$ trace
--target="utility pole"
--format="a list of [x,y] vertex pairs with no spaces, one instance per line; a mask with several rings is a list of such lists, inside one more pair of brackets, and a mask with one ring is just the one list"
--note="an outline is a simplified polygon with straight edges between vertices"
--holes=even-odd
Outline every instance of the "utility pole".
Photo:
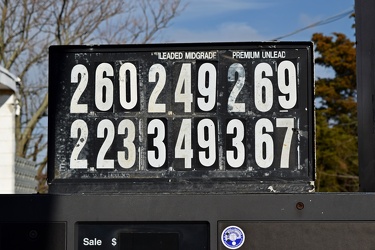
[[375,1],[356,0],[355,5],[355,23],[356,27],[357,53],[357,82],[358,104],[358,137],[359,145],[358,149],[359,159],[359,168],[360,190],[366,192],[375,192],[375,105],[375,34],[374,30],[375,18]]

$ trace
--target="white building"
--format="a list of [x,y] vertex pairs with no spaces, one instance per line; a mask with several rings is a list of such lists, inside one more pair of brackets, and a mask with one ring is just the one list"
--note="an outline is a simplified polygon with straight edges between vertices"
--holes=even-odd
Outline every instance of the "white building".
[[0,66],[0,193],[3,194],[28,193],[36,193],[35,188],[37,185],[35,178],[36,172],[35,163],[33,163],[24,159],[16,157],[15,119],[19,112],[17,104],[17,95],[18,93],[16,84],[19,82],[18,78],[4,68]]

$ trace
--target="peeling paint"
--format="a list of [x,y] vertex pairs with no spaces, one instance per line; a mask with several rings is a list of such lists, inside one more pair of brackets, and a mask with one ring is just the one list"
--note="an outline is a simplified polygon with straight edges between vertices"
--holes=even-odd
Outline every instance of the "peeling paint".
[[274,193],[278,192],[272,187],[274,186],[270,186],[267,188],[270,192]]

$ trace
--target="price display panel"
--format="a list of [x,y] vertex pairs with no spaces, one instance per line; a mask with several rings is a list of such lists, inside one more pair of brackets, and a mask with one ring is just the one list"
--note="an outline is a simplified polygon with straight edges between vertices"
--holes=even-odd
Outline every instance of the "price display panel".
[[49,115],[49,173],[50,180],[99,180],[106,179],[186,181],[219,180],[252,181],[278,180],[285,181],[314,181],[313,64],[313,45],[309,42],[256,42],[248,43],[172,44],[79,46],[50,46],[49,77],[50,100]]

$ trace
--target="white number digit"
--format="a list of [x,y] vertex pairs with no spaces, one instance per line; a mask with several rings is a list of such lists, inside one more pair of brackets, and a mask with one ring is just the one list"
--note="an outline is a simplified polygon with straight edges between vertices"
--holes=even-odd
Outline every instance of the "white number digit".
[[273,71],[271,66],[267,63],[260,63],[255,67],[254,76],[254,99],[255,105],[258,110],[262,112],[266,112],[270,110],[272,108],[273,102],[273,87],[272,83],[270,79],[266,78],[267,77],[273,76]]
[[287,128],[283,143],[281,154],[280,167],[281,168],[289,168],[290,149],[291,147],[292,140],[293,134],[294,122],[293,118],[277,118],[276,121],[276,127],[285,127]]
[[156,133],[156,136],[153,140],[153,144],[151,144],[157,148],[157,153],[156,150],[148,150],[147,155],[149,164],[153,167],[157,168],[161,167],[165,164],[166,160],[166,146],[164,142],[166,133],[164,123],[159,119],[154,119],[149,122],[148,126],[147,131],[149,135],[155,135]]
[[191,112],[191,105],[193,101],[193,97],[191,89],[191,64],[189,63],[184,63],[182,65],[175,92],[175,102],[178,103],[184,103],[184,112]]
[[197,128],[197,137],[198,145],[203,149],[208,149],[208,151],[199,151],[198,156],[199,156],[199,160],[202,165],[206,167],[210,167],[211,166],[215,163],[216,157],[216,130],[214,122],[210,119],[203,119],[198,123]]
[[[85,145],[87,141],[88,135],[88,129],[87,125],[84,121],[79,119],[74,121],[71,126],[70,138],[79,138],[74,148],[73,148],[70,160],[70,168],[73,169],[86,169],[87,167],[87,160],[85,159],[78,159],[80,153]],[[78,132],[78,131],[80,131],[80,136]]]
[[[105,139],[98,153],[97,160],[97,169],[114,169],[114,160],[112,159],[105,159],[105,156],[112,144],[115,136],[115,129],[113,124],[110,120],[106,119],[99,121],[99,123],[97,129],[97,138],[105,138]],[[107,131],[107,133],[104,132]],[[106,138],[105,136],[106,133]]]
[[[201,97],[197,98],[198,107],[203,111],[210,111],[215,107],[216,101],[216,84],[217,74],[216,69],[214,65],[210,63],[205,63],[200,66],[200,67],[198,71],[198,89],[199,93],[204,97]],[[207,78],[208,76],[208,80],[207,82]]]
[[262,118],[257,121],[255,125],[255,160],[258,166],[262,168],[266,168],[270,167],[273,162],[274,158],[274,143],[272,138],[270,134],[266,134],[273,131],[273,125],[271,121],[265,118]]
[[[88,72],[87,68],[83,65],[79,64],[74,66],[71,72],[71,83],[78,83],[78,87],[76,89],[72,97],[70,107],[70,113],[87,113],[88,111],[88,105],[86,104],[79,104],[78,102],[87,86],[88,82]],[[79,74],[81,78],[79,82],[78,82]]]
[[121,135],[126,135],[126,136],[123,140],[123,146],[128,150],[126,151],[120,151],[117,153],[118,157],[118,162],[121,167],[127,169],[131,168],[135,164],[136,158],[136,148],[134,143],[135,135],[136,132],[134,123],[130,120],[129,119],[125,119],[120,122],[120,123],[118,127],[118,134]]
[[150,96],[148,106],[148,111],[152,113],[162,112],[166,112],[166,104],[164,103],[156,103],[157,99],[159,96],[165,85],[166,81],[166,72],[164,67],[160,64],[155,64],[150,67],[149,74],[149,83],[156,82],[157,77],[156,77],[158,74],[158,80]]
[[[122,64],[119,71],[119,83],[120,99],[120,103],[123,108],[127,110],[131,110],[132,109],[137,105],[138,99],[138,89],[137,74],[137,70],[134,64],[128,62],[123,64]],[[129,74],[129,83],[127,83],[127,74]]]
[[236,103],[236,99],[243,87],[245,82],[245,70],[242,64],[238,63],[234,63],[229,67],[228,72],[228,81],[231,82],[235,81],[236,74],[237,72],[238,77],[236,82],[228,98],[228,112],[245,112],[245,103]]
[[278,85],[280,92],[284,94],[286,96],[279,96],[279,102],[282,108],[286,109],[290,109],[294,107],[296,105],[297,101],[297,78],[295,65],[290,61],[283,61],[279,64],[278,69]]
[[192,167],[192,163],[191,159],[193,158],[192,141],[191,134],[191,119],[183,119],[181,125],[180,129],[176,143],[175,150],[175,158],[184,158],[185,160],[185,168],[191,169],[190,168]]
[[107,111],[112,107],[113,103],[113,85],[112,81],[108,77],[108,76],[112,77],[114,75],[112,66],[108,63],[103,63],[99,64],[96,70],[95,77],[95,103],[97,108],[101,111]]
[[243,124],[241,120],[237,119],[233,119],[228,122],[227,127],[227,134],[234,135],[236,136],[232,139],[232,146],[237,150],[228,150],[226,153],[226,158],[229,165],[234,168],[238,168],[238,167],[242,166],[245,160],[245,147],[243,142],[245,135],[245,129]]

